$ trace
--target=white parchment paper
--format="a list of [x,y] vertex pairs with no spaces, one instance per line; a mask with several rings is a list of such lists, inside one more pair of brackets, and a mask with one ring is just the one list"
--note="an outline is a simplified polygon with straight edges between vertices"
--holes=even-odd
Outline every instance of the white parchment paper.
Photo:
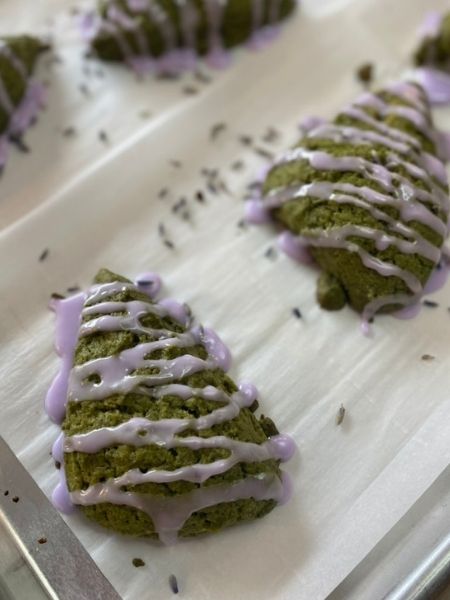
[[[366,0],[308,2],[275,44],[261,54],[240,52],[232,69],[216,75],[200,95],[186,99],[179,91],[185,82],[156,82],[150,78],[141,85],[115,68],[98,86],[93,98],[74,101],[76,66],[80,47],[68,22],[59,34],[71,46],[60,51],[70,58],[48,77],[55,83],[46,115],[31,133],[32,156],[13,156],[0,184],[0,215],[8,227],[0,233],[0,376],[2,381],[0,432],[48,495],[57,479],[48,451],[58,431],[43,414],[43,397],[59,365],[53,350],[53,315],[46,310],[49,294],[74,285],[86,286],[100,265],[131,276],[143,270],[157,270],[164,278],[164,294],[189,303],[200,321],[218,330],[234,355],[233,378],[253,381],[259,387],[261,408],[297,440],[299,451],[287,468],[295,480],[294,500],[259,522],[169,548],[159,548],[146,541],[122,538],[90,524],[77,514],[66,520],[124,599],[171,597],[167,576],[176,573],[184,599],[321,600],[349,573],[449,464],[450,415],[449,286],[432,297],[440,306],[425,309],[414,321],[404,322],[387,317],[377,319],[371,340],[360,335],[358,316],[348,309],[335,314],[321,311],[313,300],[316,273],[280,255],[264,256],[275,240],[270,228],[240,229],[246,185],[264,165],[264,160],[238,140],[242,134],[251,135],[256,145],[272,151],[286,147],[297,138],[296,126],[302,115],[330,115],[359,91],[353,72],[363,61],[374,61],[380,81],[400,73],[414,44],[414,32],[425,10],[446,2]],[[29,13],[24,3],[4,2],[0,9],[16,23],[42,16],[58,3],[48,1]],[[230,192],[208,192],[201,169],[217,167]],[[158,105],[157,119],[145,121],[136,118],[144,97]],[[72,148],[57,129],[76,121],[84,123]],[[172,208],[182,196],[187,198],[190,219],[184,221]],[[158,223],[163,223],[176,249],[165,248],[158,234]],[[282,131],[275,144],[261,140],[270,125]],[[105,128],[114,142],[106,149],[99,145],[97,132]],[[334,419],[341,402],[347,410],[340,428]],[[222,121],[227,127],[211,141],[211,127]],[[450,126],[449,110],[435,114],[441,124]],[[244,169],[238,173],[230,169],[235,160],[244,160]],[[137,556],[147,565],[137,570],[130,563]],[[198,189],[205,191],[206,204],[194,199]],[[44,248],[50,249],[45,261],[37,261]],[[302,319],[292,317],[293,307],[301,309]],[[164,105],[164,89],[174,97]],[[161,200],[162,187],[170,192]],[[420,360],[425,353],[435,360]]]

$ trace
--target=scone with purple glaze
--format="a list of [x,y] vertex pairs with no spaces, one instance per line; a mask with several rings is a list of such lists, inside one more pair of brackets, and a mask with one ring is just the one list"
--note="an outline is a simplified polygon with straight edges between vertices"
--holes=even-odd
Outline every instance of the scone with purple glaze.
[[[218,531],[232,525],[264,516],[287,498],[288,482],[279,465],[293,454],[294,446],[291,438],[279,434],[271,419],[254,416],[257,405],[255,388],[249,384],[238,387],[226,374],[230,361],[228,350],[213,331],[194,324],[188,308],[170,300],[154,301],[155,281],[146,277],[135,283],[102,269],[96,276],[94,285],[86,292],[57,303],[57,338],[64,341],[60,349],[64,366],[49,392],[46,403],[47,411],[54,420],[62,420],[63,436],[55,447],[54,455],[61,463],[61,482],[53,497],[58,507],[66,509],[69,501],[78,506],[89,518],[120,533],[157,538],[168,544],[180,538]],[[64,374],[70,366],[70,378],[64,382]],[[69,491],[64,489],[64,474]]]
[[262,29],[273,26],[287,17],[295,8],[297,0],[226,0],[222,3],[218,0],[189,0],[182,2],[171,0],[105,0],[99,4],[98,23],[93,35],[92,46],[95,53],[103,60],[133,62],[136,58],[145,57],[159,58],[172,53],[173,57],[179,49],[192,51],[194,55],[211,55],[219,62],[223,51],[252,39]]
[[19,135],[27,128],[35,114],[41,99],[41,91],[30,80],[37,60],[40,54],[48,48],[47,44],[32,36],[22,35],[24,36],[8,36],[0,37],[0,135]]
[[376,93],[365,93],[339,113],[332,123],[323,122],[310,128],[296,147],[284,154],[271,169],[264,183],[262,200],[249,205],[249,218],[257,213],[260,221],[269,216],[287,230],[281,241],[291,254],[306,247],[322,271],[317,290],[318,302],[326,309],[340,309],[347,301],[368,320],[378,311],[389,312],[416,303],[421,296],[430,277],[441,261],[443,244],[448,232],[449,205],[447,175],[439,153],[439,142],[426,97],[418,86],[408,83],[396,83],[388,86]]

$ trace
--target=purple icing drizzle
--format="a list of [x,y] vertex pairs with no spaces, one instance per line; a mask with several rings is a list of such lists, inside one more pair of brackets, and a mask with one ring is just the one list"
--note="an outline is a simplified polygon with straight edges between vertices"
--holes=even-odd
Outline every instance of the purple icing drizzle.
[[443,18],[442,13],[435,11],[431,11],[426,14],[425,18],[420,27],[418,33],[421,38],[433,38],[438,37]]
[[326,124],[326,119],[315,115],[311,115],[302,119],[299,124],[299,129],[305,134],[317,128],[322,125]]
[[138,275],[135,280],[135,284],[139,290],[149,295],[149,297],[153,299],[156,298],[161,288],[162,283],[160,277],[156,274],[152,272],[145,272]]
[[59,424],[63,421],[65,414],[65,408],[67,399],[69,374],[72,367],[74,353],[78,337],[78,332],[81,321],[81,312],[85,299],[85,293],[80,293],[63,300],[59,300],[54,303],[54,309],[56,313],[56,332],[55,345],[57,353],[61,358],[61,368],[50,387],[45,400],[45,410],[52,421]]
[[450,101],[450,75],[440,70],[430,67],[421,67],[413,71],[412,77],[424,90],[431,104],[436,105],[448,104]]
[[[113,37],[125,58],[125,62],[139,75],[150,73],[170,73],[175,74],[195,68],[198,62],[197,47],[197,30],[201,15],[197,5],[191,0],[174,0],[179,14],[181,33],[181,47],[177,48],[178,43],[176,30],[169,15],[162,6],[152,0],[127,0],[127,8],[134,16],[125,11],[115,0],[110,0],[105,18],[100,18],[92,13],[85,14],[80,23],[83,38],[90,41],[103,32]],[[225,0],[205,0],[204,6],[207,20],[208,36],[208,51],[204,58],[208,65],[217,69],[228,67],[231,61],[231,54],[223,46],[222,34],[225,5]],[[264,0],[251,0],[252,26],[247,46],[253,49],[263,48],[278,35],[279,27],[275,24],[279,21],[281,0],[270,0],[268,25],[263,24],[264,8]],[[143,14],[147,15],[156,26],[165,42],[165,53],[159,57],[151,56],[146,34],[142,31],[138,16]],[[137,53],[127,42],[122,32],[129,32],[135,37],[138,48]]]
[[231,502],[242,499],[253,498],[258,501],[271,499],[283,504],[290,493],[290,487],[289,479],[264,474],[260,477],[249,477],[232,484],[200,487],[191,492],[172,497],[161,497],[122,491],[110,480],[105,483],[92,486],[83,491],[72,492],[71,497],[76,504],[87,506],[103,502],[129,506],[142,511],[150,516],[161,541],[167,545],[174,544],[177,540],[179,531],[191,514],[210,506],[224,502]]
[[[307,246],[338,248],[357,253],[365,266],[386,277],[394,276],[403,280],[411,292],[376,299],[368,304],[363,311],[363,330],[369,334],[368,323],[377,311],[389,304],[403,304],[409,313],[426,290],[415,276],[391,263],[372,256],[357,244],[349,240],[350,237],[371,239],[380,252],[393,245],[404,253],[422,256],[437,266],[443,252],[407,224],[412,221],[424,224],[445,239],[448,233],[448,225],[432,211],[437,207],[442,214],[449,216],[449,199],[446,191],[447,175],[443,162],[448,156],[447,139],[432,129],[423,99],[417,87],[405,82],[390,84],[386,89],[409,102],[410,106],[390,106],[375,94],[365,93],[341,113],[369,126],[368,130],[353,126],[333,124],[314,119],[303,127],[306,138],[332,141],[351,145],[378,144],[388,151],[388,164],[384,166],[376,162],[376,150],[373,162],[357,156],[334,156],[322,150],[311,150],[299,146],[285,153],[273,166],[301,160],[307,162],[316,170],[357,172],[381,187],[383,192],[364,186],[324,181],[293,185],[272,190],[264,198],[254,199],[247,203],[246,216],[251,223],[264,223],[268,221],[273,210],[296,198],[309,197],[363,208],[379,221],[384,223],[386,231],[364,226],[350,225],[329,230],[311,230],[300,236],[285,231],[279,238],[279,245],[288,255],[301,262],[312,262],[306,250]],[[405,119],[438,147],[441,159],[422,151],[419,141],[412,136],[370,116],[363,108],[371,108],[381,115],[394,115]],[[407,178],[394,171],[394,167],[400,167],[413,177],[422,182],[423,186],[416,186]],[[400,213],[400,220],[396,220],[383,211],[384,206],[395,208]]]
[[64,514],[70,514],[74,512],[75,508],[73,501],[68,490],[67,483],[63,466],[61,465],[59,472],[59,482],[55,488],[52,494],[52,502],[59,511]]
[[[144,418],[132,418],[113,427],[106,427],[67,437],[61,434],[54,444],[52,452],[54,459],[63,463],[63,454],[73,452],[95,453],[105,448],[122,444],[138,447],[153,444],[167,448],[185,447],[190,449],[219,448],[228,452],[226,457],[206,464],[200,463],[186,466],[173,471],[132,469],[118,477],[69,494],[63,466],[60,470],[60,481],[52,496],[55,506],[63,512],[70,512],[75,504],[88,505],[105,502],[127,505],[146,512],[152,519],[161,541],[168,543],[175,541],[179,530],[192,513],[217,503],[252,497],[258,500],[273,499],[280,503],[286,501],[290,494],[291,486],[284,474],[281,479],[273,475],[260,475],[232,484],[203,487],[175,498],[164,498],[123,491],[124,486],[148,483],[169,483],[181,480],[201,484],[209,478],[226,472],[239,462],[257,462],[271,459],[283,462],[289,460],[295,451],[295,443],[289,436],[277,434],[261,444],[238,441],[224,436],[203,437],[195,435],[180,437],[182,431],[200,432],[235,418],[241,409],[252,405],[257,396],[257,389],[250,383],[241,383],[238,391],[231,394],[211,386],[198,389],[175,382],[190,374],[207,369],[219,368],[227,372],[231,363],[230,352],[212,329],[191,325],[191,316],[188,307],[170,299],[154,302],[133,301],[121,302],[108,300],[114,293],[134,289],[145,290],[153,300],[160,287],[160,279],[150,272],[139,275],[135,285],[125,282],[94,285],[87,292],[54,303],[57,316],[56,348],[62,359],[62,369],[50,388],[46,401],[46,410],[53,420],[62,422],[67,397],[70,401],[100,400],[116,393],[136,392],[155,398],[172,395],[187,399],[196,396],[218,404],[216,409],[198,418],[174,418],[155,421]],[[149,334],[155,341],[142,343],[117,355],[93,360],[78,366],[72,366],[76,339],[100,331],[123,331]],[[206,360],[185,354],[171,360],[146,358],[155,350],[174,346],[187,347],[202,344],[207,352]],[[187,328],[183,334],[164,329],[152,329],[142,325],[141,318],[148,314],[174,318]],[[158,371],[150,375],[136,375],[135,370],[143,367],[151,367]],[[86,380],[94,374],[100,378],[99,382]]]
[[278,236],[277,243],[279,248],[288,256],[299,263],[307,265],[313,264],[314,261],[308,248],[308,244],[301,238],[288,231],[284,231]]
[[271,222],[272,218],[270,212],[261,200],[262,199],[253,199],[246,202],[245,207],[245,218],[249,223],[256,224],[262,224]]

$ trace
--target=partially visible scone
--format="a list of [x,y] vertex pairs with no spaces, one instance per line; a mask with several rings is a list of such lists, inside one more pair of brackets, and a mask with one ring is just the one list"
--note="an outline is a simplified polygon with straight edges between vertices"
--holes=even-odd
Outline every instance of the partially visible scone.
[[200,56],[228,49],[249,40],[256,31],[268,25],[273,25],[286,18],[294,9],[296,4],[295,0],[226,0],[222,3],[218,0],[188,0],[184,2],[177,2],[173,0],[104,0],[99,7],[100,23],[96,34],[92,41],[92,48],[101,59],[111,61],[126,61],[140,56],[157,58],[178,49],[190,49]]
[[446,236],[449,207],[447,175],[439,155],[438,140],[426,96],[417,85],[403,82],[388,86],[376,93],[366,93],[339,113],[333,122],[321,124],[310,129],[295,147],[289,151],[272,167],[263,185],[262,207],[300,243],[305,245],[323,271],[318,287],[318,300],[325,309],[341,308],[347,301],[368,319],[379,311],[394,311],[418,301],[433,270],[439,265]]
[[18,108],[26,101],[33,102],[32,91],[29,86],[31,77],[39,54],[48,48],[46,44],[37,38],[30,36],[24,35],[22,36],[10,36],[0,37],[0,135],[8,132],[12,128],[12,133],[22,133],[21,122],[14,123]]

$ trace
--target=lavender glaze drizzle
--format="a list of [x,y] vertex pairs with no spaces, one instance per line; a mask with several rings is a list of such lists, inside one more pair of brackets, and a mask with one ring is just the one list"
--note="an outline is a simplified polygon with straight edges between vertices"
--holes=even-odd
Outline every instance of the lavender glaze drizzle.
[[[424,102],[419,91],[413,84],[398,82],[385,88],[407,102],[410,106],[390,106],[380,97],[366,92],[342,113],[364,124],[368,129],[313,120],[304,130],[306,139],[328,140],[355,146],[373,144],[381,145],[389,155],[386,166],[378,164],[374,150],[374,162],[355,156],[334,156],[323,150],[310,150],[300,146],[284,153],[274,166],[302,160],[307,162],[317,171],[344,171],[360,173],[384,191],[378,191],[366,186],[358,186],[348,183],[334,183],[327,181],[293,185],[272,190],[261,199],[254,199],[247,203],[246,216],[251,223],[263,223],[271,220],[271,212],[285,203],[296,198],[310,197],[363,208],[373,217],[384,224],[385,231],[355,224],[329,230],[311,230],[299,237],[287,231],[280,236],[280,246],[291,256],[302,262],[308,262],[307,246],[340,248],[358,254],[364,265],[383,276],[396,276],[404,281],[410,292],[376,299],[365,307],[363,315],[364,328],[378,310],[389,304],[414,305],[424,292],[424,288],[415,276],[393,264],[372,256],[350,238],[363,238],[372,240],[380,252],[393,245],[404,253],[422,256],[437,266],[442,258],[442,249],[435,246],[409,225],[412,220],[425,225],[445,240],[448,233],[449,201],[447,191],[447,176],[443,162],[442,141],[431,126]],[[409,122],[438,148],[442,160],[423,151],[418,140],[411,135],[379,121],[366,112],[368,108],[383,116],[390,115],[400,117]],[[422,183],[420,188],[405,177],[395,171],[398,166]],[[392,218],[384,210],[387,206],[399,211],[399,220]],[[437,209],[444,216],[445,222],[434,213]]]
[[[261,444],[244,442],[221,436],[203,438],[199,435],[179,436],[186,430],[198,432],[235,418],[243,407],[250,407],[257,397],[256,388],[250,384],[241,384],[238,391],[231,394],[211,386],[195,388],[175,382],[182,377],[201,370],[219,368],[227,372],[231,362],[230,353],[218,336],[210,329],[192,325],[190,313],[186,306],[169,299],[158,302],[142,301],[115,302],[108,299],[116,292],[137,288],[151,292],[154,298],[161,282],[152,273],[138,276],[136,285],[120,282],[92,286],[88,291],[55,303],[57,318],[56,348],[62,359],[62,367],[46,397],[46,411],[54,421],[63,422],[66,400],[74,402],[106,398],[114,393],[136,392],[155,398],[172,395],[186,399],[197,397],[217,403],[217,408],[203,417],[184,419],[174,418],[155,421],[144,418],[132,418],[114,427],[105,427],[82,434],[58,438],[53,447],[53,457],[61,463],[60,481],[53,495],[53,502],[63,512],[69,512],[74,504],[89,505],[106,502],[130,506],[145,512],[150,516],[161,541],[171,543],[176,540],[178,532],[192,513],[217,503],[253,497],[257,500],[273,499],[280,503],[287,500],[291,486],[285,473],[281,479],[272,475],[249,477],[237,483],[200,488],[175,498],[160,498],[123,490],[124,486],[148,483],[168,483],[181,480],[201,484],[212,476],[224,473],[238,463],[270,460],[288,461],[296,449],[290,436],[277,434]],[[167,448],[184,447],[192,449],[218,448],[228,451],[228,456],[212,463],[188,465],[173,471],[151,469],[144,473],[137,469],[131,469],[119,477],[94,485],[83,491],[68,492],[63,465],[63,453],[77,452],[94,453],[119,443],[137,447],[152,444]],[[100,331],[119,331],[123,330],[150,335],[154,341],[140,344],[117,355],[90,361],[80,366],[71,367],[78,338]],[[187,347],[202,344],[208,353],[205,360],[186,354],[172,360],[150,360],[145,357],[157,349],[172,346]],[[147,314],[173,318],[187,327],[183,334],[164,329],[149,329],[139,322]],[[159,371],[152,375],[135,375],[135,370],[150,366]],[[99,384],[86,380],[92,373],[100,377]],[[120,316],[110,315],[119,312]]]

